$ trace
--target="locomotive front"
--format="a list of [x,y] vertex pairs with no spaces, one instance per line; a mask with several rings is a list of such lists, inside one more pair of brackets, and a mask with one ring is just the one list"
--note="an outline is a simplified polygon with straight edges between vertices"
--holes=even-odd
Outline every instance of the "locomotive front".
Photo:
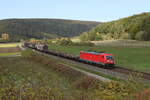
[[104,60],[105,66],[114,66],[115,63],[113,54],[106,54],[108,53],[104,54]]

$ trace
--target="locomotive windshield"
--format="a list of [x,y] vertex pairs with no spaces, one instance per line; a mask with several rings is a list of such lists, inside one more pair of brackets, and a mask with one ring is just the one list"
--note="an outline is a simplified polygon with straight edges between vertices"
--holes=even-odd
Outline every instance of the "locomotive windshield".
[[106,59],[109,60],[113,60],[113,57],[111,56],[106,56]]

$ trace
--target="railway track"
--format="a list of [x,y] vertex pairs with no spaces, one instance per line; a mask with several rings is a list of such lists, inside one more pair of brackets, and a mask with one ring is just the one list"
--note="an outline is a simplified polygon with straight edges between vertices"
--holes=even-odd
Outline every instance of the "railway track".
[[115,68],[113,70],[117,72],[122,72],[120,73],[128,74],[134,76],[138,76],[148,80],[150,80],[150,74],[148,73],[141,72],[139,71],[133,70],[119,66],[115,66]]
[[45,51],[41,50],[37,50],[36,48],[28,47],[30,48],[46,54],[50,54],[51,55],[56,56],[67,59],[80,63],[82,63],[94,66],[95,67],[110,71],[111,72],[113,72],[122,73],[119,75],[124,74],[128,76],[132,75],[133,76],[142,78],[146,80],[150,81],[150,74],[148,73],[146,73],[134,70],[129,69],[119,66],[114,66],[114,68],[107,68],[107,69],[102,66],[96,64],[92,64],[87,62],[83,62],[79,60],[79,57],[71,55],[72,54],[65,54],[61,52],[50,50],[45,50],[47,51],[43,50]]

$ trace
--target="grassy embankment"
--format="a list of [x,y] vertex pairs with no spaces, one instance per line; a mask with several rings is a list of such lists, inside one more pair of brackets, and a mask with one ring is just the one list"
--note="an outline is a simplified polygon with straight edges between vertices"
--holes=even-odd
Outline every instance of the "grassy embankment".
[[75,55],[79,55],[79,53],[81,50],[100,51],[107,51],[105,52],[114,54],[117,66],[118,65],[120,65],[128,68],[137,70],[150,73],[150,60],[149,62],[150,56],[149,58],[150,54],[150,47],[145,47],[147,48],[141,47],[127,47],[117,46],[113,47],[99,46],[56,46],[52,45],[54,46],[49,46],[49,49],[55,50],[62,51],[66,53],[74,54]]
[[5,56],[18,55],[20,54],[20,50],[18,46],[21,44],[19,43],[1,43],[0,46],[0,56]]
[[0,69],[0,98],[7,99],[15,100],[18,99],[39,100],[43,100],[47,99],[54,100],[101,100],[99,99],[106,100],[134,100],[142,98],[141,100],[149,98],[149,93],[150,93],[148,89],[144,89],[148,87],[141,84],[133,82],[135,81],[117,82],[105,83],[99,82],[92,78],[84,76],[80,72],[73,70],[66,66],[58,63],[58,61],[53,60],[37,54],[34,54],[25,52],[22,54],[26,56],[21,57],[11,58],[0,58],[0,64],[1,62]]

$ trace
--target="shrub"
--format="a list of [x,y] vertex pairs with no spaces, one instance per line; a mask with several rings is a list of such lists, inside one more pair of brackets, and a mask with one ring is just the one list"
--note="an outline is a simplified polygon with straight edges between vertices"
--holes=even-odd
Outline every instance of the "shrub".
[[136,34],[135,39],[140,40],[150,40],[150,37],[147,35],[149,34],[144,31],[140,31]]
[[72,45],[77,46],[94,46],[94,43],[88,42],[75,42],[77,43],[72,43]]
[[56,43],[58,45],[71,45],[73,42],[68,38],[63,38],[56,40],[55,44]]
[[125,33],[122,33],[120,38],[123,39],[129,39],[130,37],[129,33],[123,32]]
[[60,38],[62,39],[58,39],[55,41],[56,42],[51,44],[58,45],[66,45],[79,46],[94,46],[94,43],[82,41],[83,42],[72,42],[71,39],[67,38]]
[[87,32],[83,32],[85,33],[81,34],[79,38],[80,38],[80,40],[84,41],[88,40],[88,33]]

